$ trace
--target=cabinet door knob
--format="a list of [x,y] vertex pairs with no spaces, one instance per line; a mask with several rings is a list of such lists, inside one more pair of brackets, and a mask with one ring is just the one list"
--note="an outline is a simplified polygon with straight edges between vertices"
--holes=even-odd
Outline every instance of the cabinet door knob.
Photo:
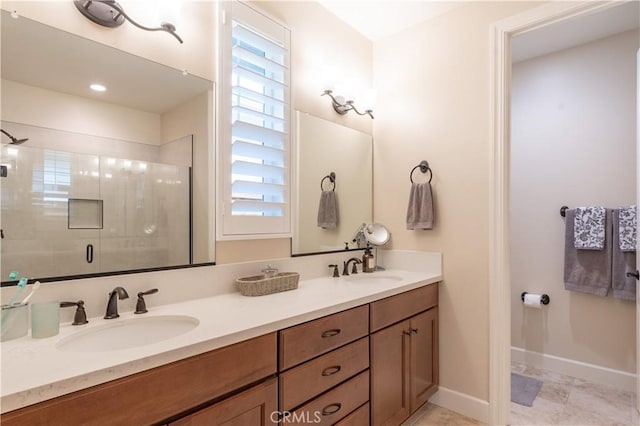
[[322,413],[323,416],[331,415],[337,413],[341,408],[341,403],[333,403],[323,408]]
[[335,366],[332,366],[328,367],[321,372],[322,376],[329,376],[337,373],[341,370],[341,366],[339,365]]
[[321,336],[322,338],[326,338],[335,336],[341,333],[341,329],[333,329],[325,331],[324,331]]
[[412,328],[411,331],[411,333],[415,333],[416,335],[418,333],[418,329],[416,328]]
[[411,335],[411,332],[409,331],[403,330],[403,334],[409,336]]

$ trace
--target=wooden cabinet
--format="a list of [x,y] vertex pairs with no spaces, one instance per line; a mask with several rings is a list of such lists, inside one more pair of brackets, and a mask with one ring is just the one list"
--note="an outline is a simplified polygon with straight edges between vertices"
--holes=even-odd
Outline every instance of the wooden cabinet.
[[[280,409],[286,417],[282,419],[282,424],[290,425],[303,424],[333,425],[349,416],[368,402],[370,389],[369,364],[369,305],[365,305],[331,315],[280,331],[279,339],[280,343],[279,395]],[[354,420],[361,420],[362,412]]]
[[260,381],[276,373],[276,333],[266,335],[128,376],[109,382],[3,414],[1,420],[3,426],[70,425],[90,424],[95,425],[137,425],[159,423],[231,393],[243,387]]
[[432,303],[437,301],[437,285],[425,287],[380,301],[371,304],[371,324],[378,328],[388,325],[371,335],[371,420],[373,425],[399,425],[422,405],[436,392],[438,384],[438,308]]
[[278,418],[277,403],[277,379],[273,378],[211,406],[171,423],[170,426],[224,426],[245,425],[258,426],[277,425]]

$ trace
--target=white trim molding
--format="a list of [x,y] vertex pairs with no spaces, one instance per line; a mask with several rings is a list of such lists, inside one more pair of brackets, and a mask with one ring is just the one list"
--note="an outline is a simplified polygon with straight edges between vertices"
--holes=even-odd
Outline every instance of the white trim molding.
[[484,400],[446,388],[439,386],[439,389],[429,401],[429,402],[439,406],[475,419],[484,423],[488,423],[489,419],[489,402]]
[[599,383],[615,387],[630,392],[635,392],[636,384],[636,374],[622,371],[552,355],[527,350],[522,348],[511,347],[511,356],[512,362],[526,365],[532,367],[543,369],[593,382]]
[[510,335],[511,327],[509,237],[509,227],[508,216],[509,204],[510,84],[511,72],[510,41],[513,36],[537,29],[553,23],[557,23],[585,14],[603,10],[621,3],[620,1],[596,2],[585,1],[571,2],[553,1],[495,23],[490,28],[491,51],[490,66],[490,126],[491,156],[490,221],[489,225],[490,235],[489,295],[490,303],[489,325],[490,329],[489,390],[489,425],[509,425],[510,403]]

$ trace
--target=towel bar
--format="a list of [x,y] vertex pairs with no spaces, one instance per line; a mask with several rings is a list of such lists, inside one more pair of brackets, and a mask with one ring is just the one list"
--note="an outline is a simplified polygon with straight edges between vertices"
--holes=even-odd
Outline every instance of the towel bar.
[[560,209],[560,214],[562,217],[566,217],[566,210],[570,208],[567,206],[562,206]]

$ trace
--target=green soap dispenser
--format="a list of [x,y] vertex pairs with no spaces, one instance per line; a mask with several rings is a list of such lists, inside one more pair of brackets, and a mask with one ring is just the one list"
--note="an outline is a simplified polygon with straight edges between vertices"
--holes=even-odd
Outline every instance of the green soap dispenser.
[[376,263],[375,258],[371,251],[371,247],[367,246],[363,255],[363,257],[362,261],[363,267],[362,268],[363,272],[374,272],[376,269]]

